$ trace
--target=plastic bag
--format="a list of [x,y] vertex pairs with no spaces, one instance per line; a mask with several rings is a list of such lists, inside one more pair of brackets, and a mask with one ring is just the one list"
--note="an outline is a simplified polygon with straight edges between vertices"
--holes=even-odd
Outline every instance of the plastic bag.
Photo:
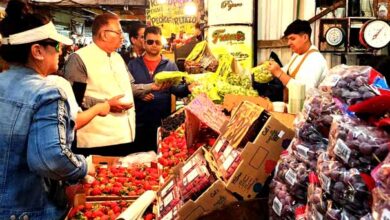
[[308,220],[313,220],[324,219],[322,218],[326,215],[327,207],[327,201],[324,193],[320,185],[317,175],[313,172],[312,171],[309,175],[309,181],[310,183],[308,187],[307,212]]
[[333,96],[339,98],[340,100],[348,105],[351,105],[361,101],[375,96],[380,94],[375,85],[376,79],[384,77],[381,75],[371,67],[367,66],[356,66],[338,65],[330,70],[327,76],[324,80],[319,87],[321,90],[331,92]]
[[299,140],[300,139],[294,139],[292,142],[291,147],[293,155],[300,161],[303,162],[309,166],[312,170],[315,170],[317,166],[317,159],[320,154],[326,151],[327,147],[327,145],[321,142],[319,143],[313,144],[309,144]]
[[268,69],[269,65],[269,61],[265,61],[264,63],[258,66],[252,68],[251,71],[254,75],[254,81],[258,82],[259,83],[266,83],[270,82],[274,78],[272,74]]
[[283,219],[291,220],[295,219],[294,208],[293,206],[297,203],[296,202],[292,196],[290,194],[287,186],[281,182],[274,180],[273,180],[270,185],[270,194],[268,204],[269,209],[270,209],[269,213],[270,219],[281,219],[283,216]]
[[384,160],[388,153],[390,145],[390,136],[386,132],[375,127],[369,126],[365,124],[347,117],[343,117],[336,120],[332,123],[329,139],[328,153],[331,157],[335,158],[344,164],[351,168],[356,168],[364,172],[368,173],[379,163]]

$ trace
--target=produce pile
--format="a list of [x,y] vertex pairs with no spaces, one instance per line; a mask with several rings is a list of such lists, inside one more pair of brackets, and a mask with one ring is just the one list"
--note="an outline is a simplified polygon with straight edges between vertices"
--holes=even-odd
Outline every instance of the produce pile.
[[119,215],[131,205],[131,202],[123,200],[124,201],[117,201],[95,202],[89,202],[84,205],[80,205],[72,208],[68,214],[68,220],[92,220],[96,219],[105,220],[112,220],[116,219]]
[[196,77],[195,81],[199,84],[193,88],[192,94],[194,97],[204,92],[213,102],[217,103],[221,103],[223,99],[226,94],[232,94],[250,96],[258,96],[258,93],[252,88],[250,76],[243,73],[236,73],[232,70],[231,65],[232,67],[233,58],[230,54],[226,54],[220,56],[219,61],[220,63],[216,72],[214,73],[206,73],[201,77]]
[[197,151],[197,153],[193,155],[193,157],[184,163],[184,165],[179,168],[178,173],[175,173],[166,183],[159,192],[157,203],[158,211],[158,215],[160,219],[175,219],[178,214],[178,210],[190,199],[194,201],[209,187],[212,183],[216,181],[216,178],[213,173],[208,166],[208,165],[202,151]]
[[374,82],[382,79],[380,75],[372,76],[373,72],[370,67],[338,66],[331,70],[331,74],[321,85],[321,90],[311,90],[305,102],[303,110],[297,115],[294,125],[296,136],[290,146],[291,152],[282,155],[275,171],[275,175],[270,186],[269,206],[271,219],[298,219],[347,219],[383,219],[383,215],[388,214],[390,193],[388,188],[390,135],[384,130],[371,124],[348,111],[349,106],[369,100],[380,95]]
[[164,71],[157,73],[154,77],[155,83],[158,84],[169,83],[173,85],[175,85],[180,84],[183,80],[184,79],[188,77],[188,73],[184,72],[176,71]]
[[158,169],[160,177],[164,179],[168,178],[171,173],[172,175],[172,168],[180,162],[185,161],[188,157],[188,151],[185,137],[184,132],[184,124],[183,124],[173,132],[170,133],[167,137],[163,138],[161,142],[158,147]]
[[255,81],[259,83],[266,83],[270,82],[274,78],[272,74],[268,69],[269,65],[270,65],[269,61],[265,61],[264,63],[260,65],[253,68],[252,68],[251,72],[253,73],[254,77],[254,81]]
[[218,61],[213,55],[210,51],[205,40],[201,42],[197,43],[191,52],[187,57],[185,61],[185,71],[189,73],[194,74],[201,73],[209,71],[214,72],[218,67]]
[[167,137],[170,133],[175,131],[177,129],[184,123],[185,119],[185,112],[183,111],[177,114],[174,114],[162,120],[161,125],[162,138],[163,138]]
[[149,167],[143,164],[132,164],[126,167],[124,166],[116,165],[108,167],[105,165],[100,165],[96,166],[96,171],[95,180],[91,183],[83,183],[83,187],[87,196],[95,197],[110,196],[117,196],[121,197],[132,196],[138,196],[142,194],[147,190],[157,190],[159,186],[158,177],[158,173],[157,168]]

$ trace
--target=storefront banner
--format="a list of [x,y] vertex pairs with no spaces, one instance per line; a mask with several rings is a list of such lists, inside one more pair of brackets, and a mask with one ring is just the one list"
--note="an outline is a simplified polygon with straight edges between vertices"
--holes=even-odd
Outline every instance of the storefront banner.
[[251,26],[239,25],[235,25],[233,26],[217,26],[209,27],[207,31],[207,38],[208,44],[213,54],[217,57],[221,54],[228,52],[240,63],[242,67],[248,69],[253,67],[253,31]]
[[253,11],[254,9],[253,0],[208,0],[208,25],[232,24],[253,24]]

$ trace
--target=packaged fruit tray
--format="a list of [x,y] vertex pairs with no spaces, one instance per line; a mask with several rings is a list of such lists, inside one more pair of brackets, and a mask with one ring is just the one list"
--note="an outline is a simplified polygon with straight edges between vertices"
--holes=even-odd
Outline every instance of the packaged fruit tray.
[[102,201],[86,202],[85,204],[79,205],[72,207],[67,216],[67,220],[78,220],[107,219],[115,219],[125,210],[132,204],[134,200],[119,200],[115,201]]

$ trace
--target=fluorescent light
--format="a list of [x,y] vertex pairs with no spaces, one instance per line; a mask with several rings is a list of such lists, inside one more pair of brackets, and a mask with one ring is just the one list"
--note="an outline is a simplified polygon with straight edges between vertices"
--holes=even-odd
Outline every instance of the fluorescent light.
[[189,2],[185,4],[184,9],[184,14],[187,15],[191,16],[196,15],[197,11],[197,7],[195,3],[193,2]]

